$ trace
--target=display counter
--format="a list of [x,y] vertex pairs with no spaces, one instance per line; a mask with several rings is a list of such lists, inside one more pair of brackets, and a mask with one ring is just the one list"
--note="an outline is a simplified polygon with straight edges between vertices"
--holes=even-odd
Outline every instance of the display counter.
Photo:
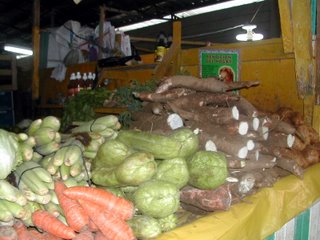
[[[306,169],[303,181],[292,175],[279,180],[272,188],[264,188],[255,194],[244,199],[243,202],[233,205],[228,211],[222,212],[218,212],[202,217],[187,225],[175,229],[175,230],[162,234],[157,240],[197,240],[263,240],[275,232],[292,219],[307,209],[320,198],[320,163]],[[302,240],[308,239],[298,238]]]

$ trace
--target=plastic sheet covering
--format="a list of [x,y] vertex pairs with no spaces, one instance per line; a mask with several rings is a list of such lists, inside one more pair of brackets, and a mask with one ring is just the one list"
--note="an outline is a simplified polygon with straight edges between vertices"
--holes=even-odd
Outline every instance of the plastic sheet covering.
[[244,202],[233,205],[230,210],[223,212],[217,212],[201,218],[187,225],[177,228],[174,230],[163,234],[156,239],[159,240],[186,240],[190,239],[213,240],[255,240],[264,239],[274,232],[280,229],[284,224],[309,207],[320,197],[320,163],[308,168],[305,173],[303,181],[292,175],[281,179],[271,188],[266,188],[262,189],[257,193],[246,198]]

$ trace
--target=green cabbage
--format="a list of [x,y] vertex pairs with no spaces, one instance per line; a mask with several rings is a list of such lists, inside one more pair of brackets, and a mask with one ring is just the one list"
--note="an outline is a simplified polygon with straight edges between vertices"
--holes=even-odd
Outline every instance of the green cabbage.
[[135,206],[142,214],[150,216],[157,218],[163,218],[168,216],[176,212],[179,207],[179,190],[176,186],[171,183],[165,181],[159,180],[150,180],[140,185],[134,194],[134,202]]
[[198,150],[199,146],[199,139],[197,135],[193,133],[193,131],[187,128],[181,128],[174,130],[170,137],[178,141],[181,145],[180,151],[179,153],[179,157],[186,157],[190,156],[196,152]]
[[98,151],[96,156],[93,160],[93,169],[95,169],[101,167],[113,167],[118,165],[122,163],[126,157],[130,154],[130,150],[126,145],[122,143],[117,140],[112,139],[107,141],[101,145]]
[[221,153],[214,152],[210,151],[199,151],[194,154],[188,163],[189,173],[190,175],[189,184],[195,187],[202,189],[213,189],[219,186],[224,183],[228,175],[227,162],[225,156]]
[[6,178],[15,168],[22,160],[22,158],[19,152],[18,141],[14,133],[11,133],[6,131],[2,129],[0,129],[0,179],[6,179]]
[[167,181],[171,183],[172,183],[179,188],[179,189],[183,187],[188,183],[189,177],[188,167],[186,162],[184,158],[172,158],[174,159],[169,159],[160,161],[157,168],[157,171],[154,177],[155,179]]
[[135,152],[127,157],[122,164],[117,167],[115,171],[116,178],[122,183],[128,185],[132,186],[136,186],[152,178],[156,171],[157,165],[152,154],[145,152]]

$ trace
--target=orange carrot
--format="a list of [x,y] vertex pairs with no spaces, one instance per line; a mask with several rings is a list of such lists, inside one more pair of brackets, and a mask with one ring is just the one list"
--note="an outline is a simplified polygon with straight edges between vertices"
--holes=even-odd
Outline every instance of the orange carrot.
[[14,225],[15,226],[13,226],[16,231],[19,240],[37,240],[39,239],[35,237],[31,234],[23,223],[22,221],[17,220]]
[[75,240],[94,240],[94,235],[91,231],[87,230],[84,230],[86,231],[81,232],[74,238],[72,239]]
[[37,227],[53,235],[61,238],[70,239],[74,238],[76,235],[72,228],[69,227],[64,224],[59,220],[51,214],[49,212],[42,210],[38,210],[34,212],[33,211],[32,218],[33,224]]
[[119,218],[115,215],[107,211],[101,211],[101,207],[95,203],[89,202],[79,199],[78,201],[85,210],[89,216],[92,221],[97,225],[99,229],[107,239],[109,238],[113,240],[131,240],[136,239],[132,230],[128,224],[123,220]]
[[63,192],[67,189],[66,185],[62,182],[60,181],[56,181],[54,187],[55,192],[57,196],[59,203],[62,209],[67,222],[70,227],[77,232],[80,232],[84,227],[88,225],[89,221],[89,217],[88,216],[83,209],[76,200],[71,199],[64,194]]
[[90,218],[88,228],[91,232],[97,232],[99,229],[98,228],[92,220]]
[[93,239],[98,240],[109,240],[111,239],[107,237],[100,231],[98,231],[97,233],[96,231],[95,238]]
[[94,188],[86,186],[75,186],[73,187],[67,188],[64,192],[65,195],[72,199],[77,200],[79,199],[97,204],[104,208],[105,210],[109,211],[118,216],[125,221],[133,217],[134,211],[134,207],[132,203],[123,198],[118,197],[110,192],[103,189],[98,188]]

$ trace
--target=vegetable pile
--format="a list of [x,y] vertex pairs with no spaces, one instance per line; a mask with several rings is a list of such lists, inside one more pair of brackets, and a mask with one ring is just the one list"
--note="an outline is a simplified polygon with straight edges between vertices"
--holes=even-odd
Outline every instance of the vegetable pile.
[[190,76],[174,76],[163,81],[154,92],[133,93],[147,103],[141,112],[132,113],[135,120],[128,130],[122,127],[117,116],[109,115],[83,122],[73,122],[73,128],[67,133],[61,133],[60,119],[50,116],[32,121],[25,132],[13,133],[0,129],[0,239],[121,239],[150,239],[211,212],[228,210],[230,206],[263,187],[269,187],[280,177],[293,174],[302,179],[304,169],[319,161],[320,144],[318,133],[312,128],[304,124],[302,117],[298,113],[286,108],[279,109],[277,113],[263,113],[259,111],[245,99],[229,91],[259,84],[255,82],[226,83],[207,80],[201,83],[195,81],[201,81]]

